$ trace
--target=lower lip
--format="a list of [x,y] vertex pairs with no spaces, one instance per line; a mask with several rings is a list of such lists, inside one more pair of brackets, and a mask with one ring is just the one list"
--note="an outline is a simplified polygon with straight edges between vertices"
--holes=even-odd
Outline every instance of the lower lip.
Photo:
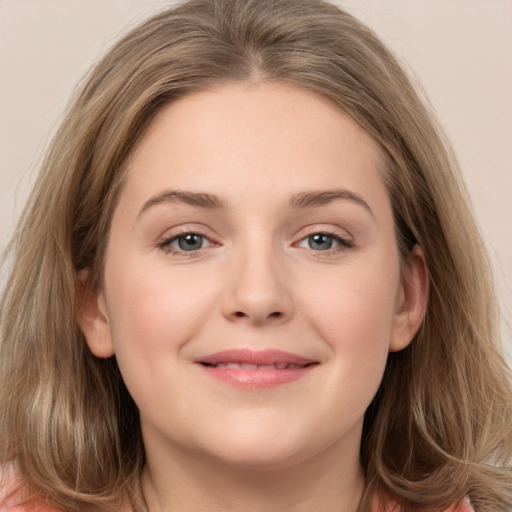
[[294,369],[269,369],[265,370],[253,369],[223,368],[219,368],[210,366],[200,365],[206,373],[218,380],[236,387],[250,389],[263,389],[275,387],[298,380],[306,376],[316,365],[307,366],[302,368]]

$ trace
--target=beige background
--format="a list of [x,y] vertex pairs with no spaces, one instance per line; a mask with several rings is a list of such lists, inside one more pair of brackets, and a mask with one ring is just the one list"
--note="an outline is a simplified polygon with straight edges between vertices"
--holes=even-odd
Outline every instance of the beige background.
[[[512,0],[348,0],[340,3],[373,28],[397,54],[423,87],[454,145],[462,165],[477,217],[496,269],[496,279],[504,311],[503,331],[508,353],[512,358],[512,239],[510,226],[512,218],[512,22]],[[161,0],[0,0],[0,251],[4,248],[25,201],[41,157],[75,85],[101,52],[115,40],[117,35],[153,12],[174,2]]]

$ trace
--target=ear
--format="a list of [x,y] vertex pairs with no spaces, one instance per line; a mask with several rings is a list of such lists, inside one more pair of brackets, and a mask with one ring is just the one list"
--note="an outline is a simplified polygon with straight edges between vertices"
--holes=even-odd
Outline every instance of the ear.
[[428,274],[424,254],[419,245],[415,245],[408,256],[402,271],[401,283],[397,298],[394,322],[389,348],[390,352],[395,352],[403,349],[408,346],[419,329],[423,321],[425,314],[427,305],[429,288]]
[[108,358],[114,354],[114,350],[112,338],[104,296],[103,292],[93,290],[90,284],[88,268],[78,272],[77,320],[79,325],[85,337],[88,347],[95,356],[102,358]]

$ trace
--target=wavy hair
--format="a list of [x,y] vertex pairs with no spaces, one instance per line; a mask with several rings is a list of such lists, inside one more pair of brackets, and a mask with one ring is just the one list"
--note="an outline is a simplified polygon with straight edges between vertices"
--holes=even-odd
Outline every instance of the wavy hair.
[[512,397],[510,373],[500,354],[497,311],[490,267],[462,185],[456,161],[438,125],[398,63],[373,32],[344,11],[320,0],[193,0],[157,14],[121,39],[93,68],[74,99],[46,157],[34,189],[9,248],[12,264],[1,304],[0,393],[0,464],[11,465],[27,484],[28,494],[40,496],[63,511],[115,510],[127,495],[137,510],[145,510],[139,485],[144,455],[137,408],[125,388],[114,357],[103,361],[90,354],[76,320],[78,271],[88,268],[96,286],[101,282],[104,254],[110,223],[129,158],[157,111],[175,98],[225,82],[250,80],[286,83],[328,98],[354,119],[379,144],[386,161],[384,177],[393,208],[398,245],[404,259],[414,243],[424,250],[429,276],[430,296],[424,324],[407,349],[390,355],[380,389],[365,416],[360,454],[367,482],[359,512],[369,511],[372,496],[381,491],[394,496],[405,511],[444,509],[468,496],[478,512],[512,510]]

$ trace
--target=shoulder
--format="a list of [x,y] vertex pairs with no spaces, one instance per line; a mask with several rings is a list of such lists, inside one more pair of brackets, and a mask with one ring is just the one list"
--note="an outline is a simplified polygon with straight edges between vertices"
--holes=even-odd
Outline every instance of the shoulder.
[[[0,512],[60,512],[58,509],[52,508],[39,502],[35,501],[26,502],[26,497],[23,491],[23,486],[20,487],[20,481],[12,478],[2,478],[0,474]],[[126,501],[119,510],[119,512],[133,512],[131,505]]]
[[12,471],[0,470],[0,508],[1,512],[60,512],[58,511],[47,507],[42,504],[31,502],[30,504],[26,503],[26,496],[24,492],[24,487],[21,479],[17,478]]
[[466,498],[466,500],[464,500],[464,502],[457,506],[448,509],[444,512],[474,512],[474,510],[470,503],[469,499]]
[[59,512],[58,510],[54,509],[42,508],[37,507],[39,506],[25,505],[27,506],[19,505],[9,506],[9,504],[7,504],[6,508],[2,508],[2,512]]
[[453,509],[448,510],[447,512],[474,512],[474,510],[469,501],[466,501],[458,507]]
[[[374,508],[372,512],[400,512],[402,509],[395,501],[391,500],[384,504],[379,506],[381,507]],[[474,512],[474,510],[469,501],[470,500],[466,500],[466,501],[458,506],[446,510],[443,512]]]

